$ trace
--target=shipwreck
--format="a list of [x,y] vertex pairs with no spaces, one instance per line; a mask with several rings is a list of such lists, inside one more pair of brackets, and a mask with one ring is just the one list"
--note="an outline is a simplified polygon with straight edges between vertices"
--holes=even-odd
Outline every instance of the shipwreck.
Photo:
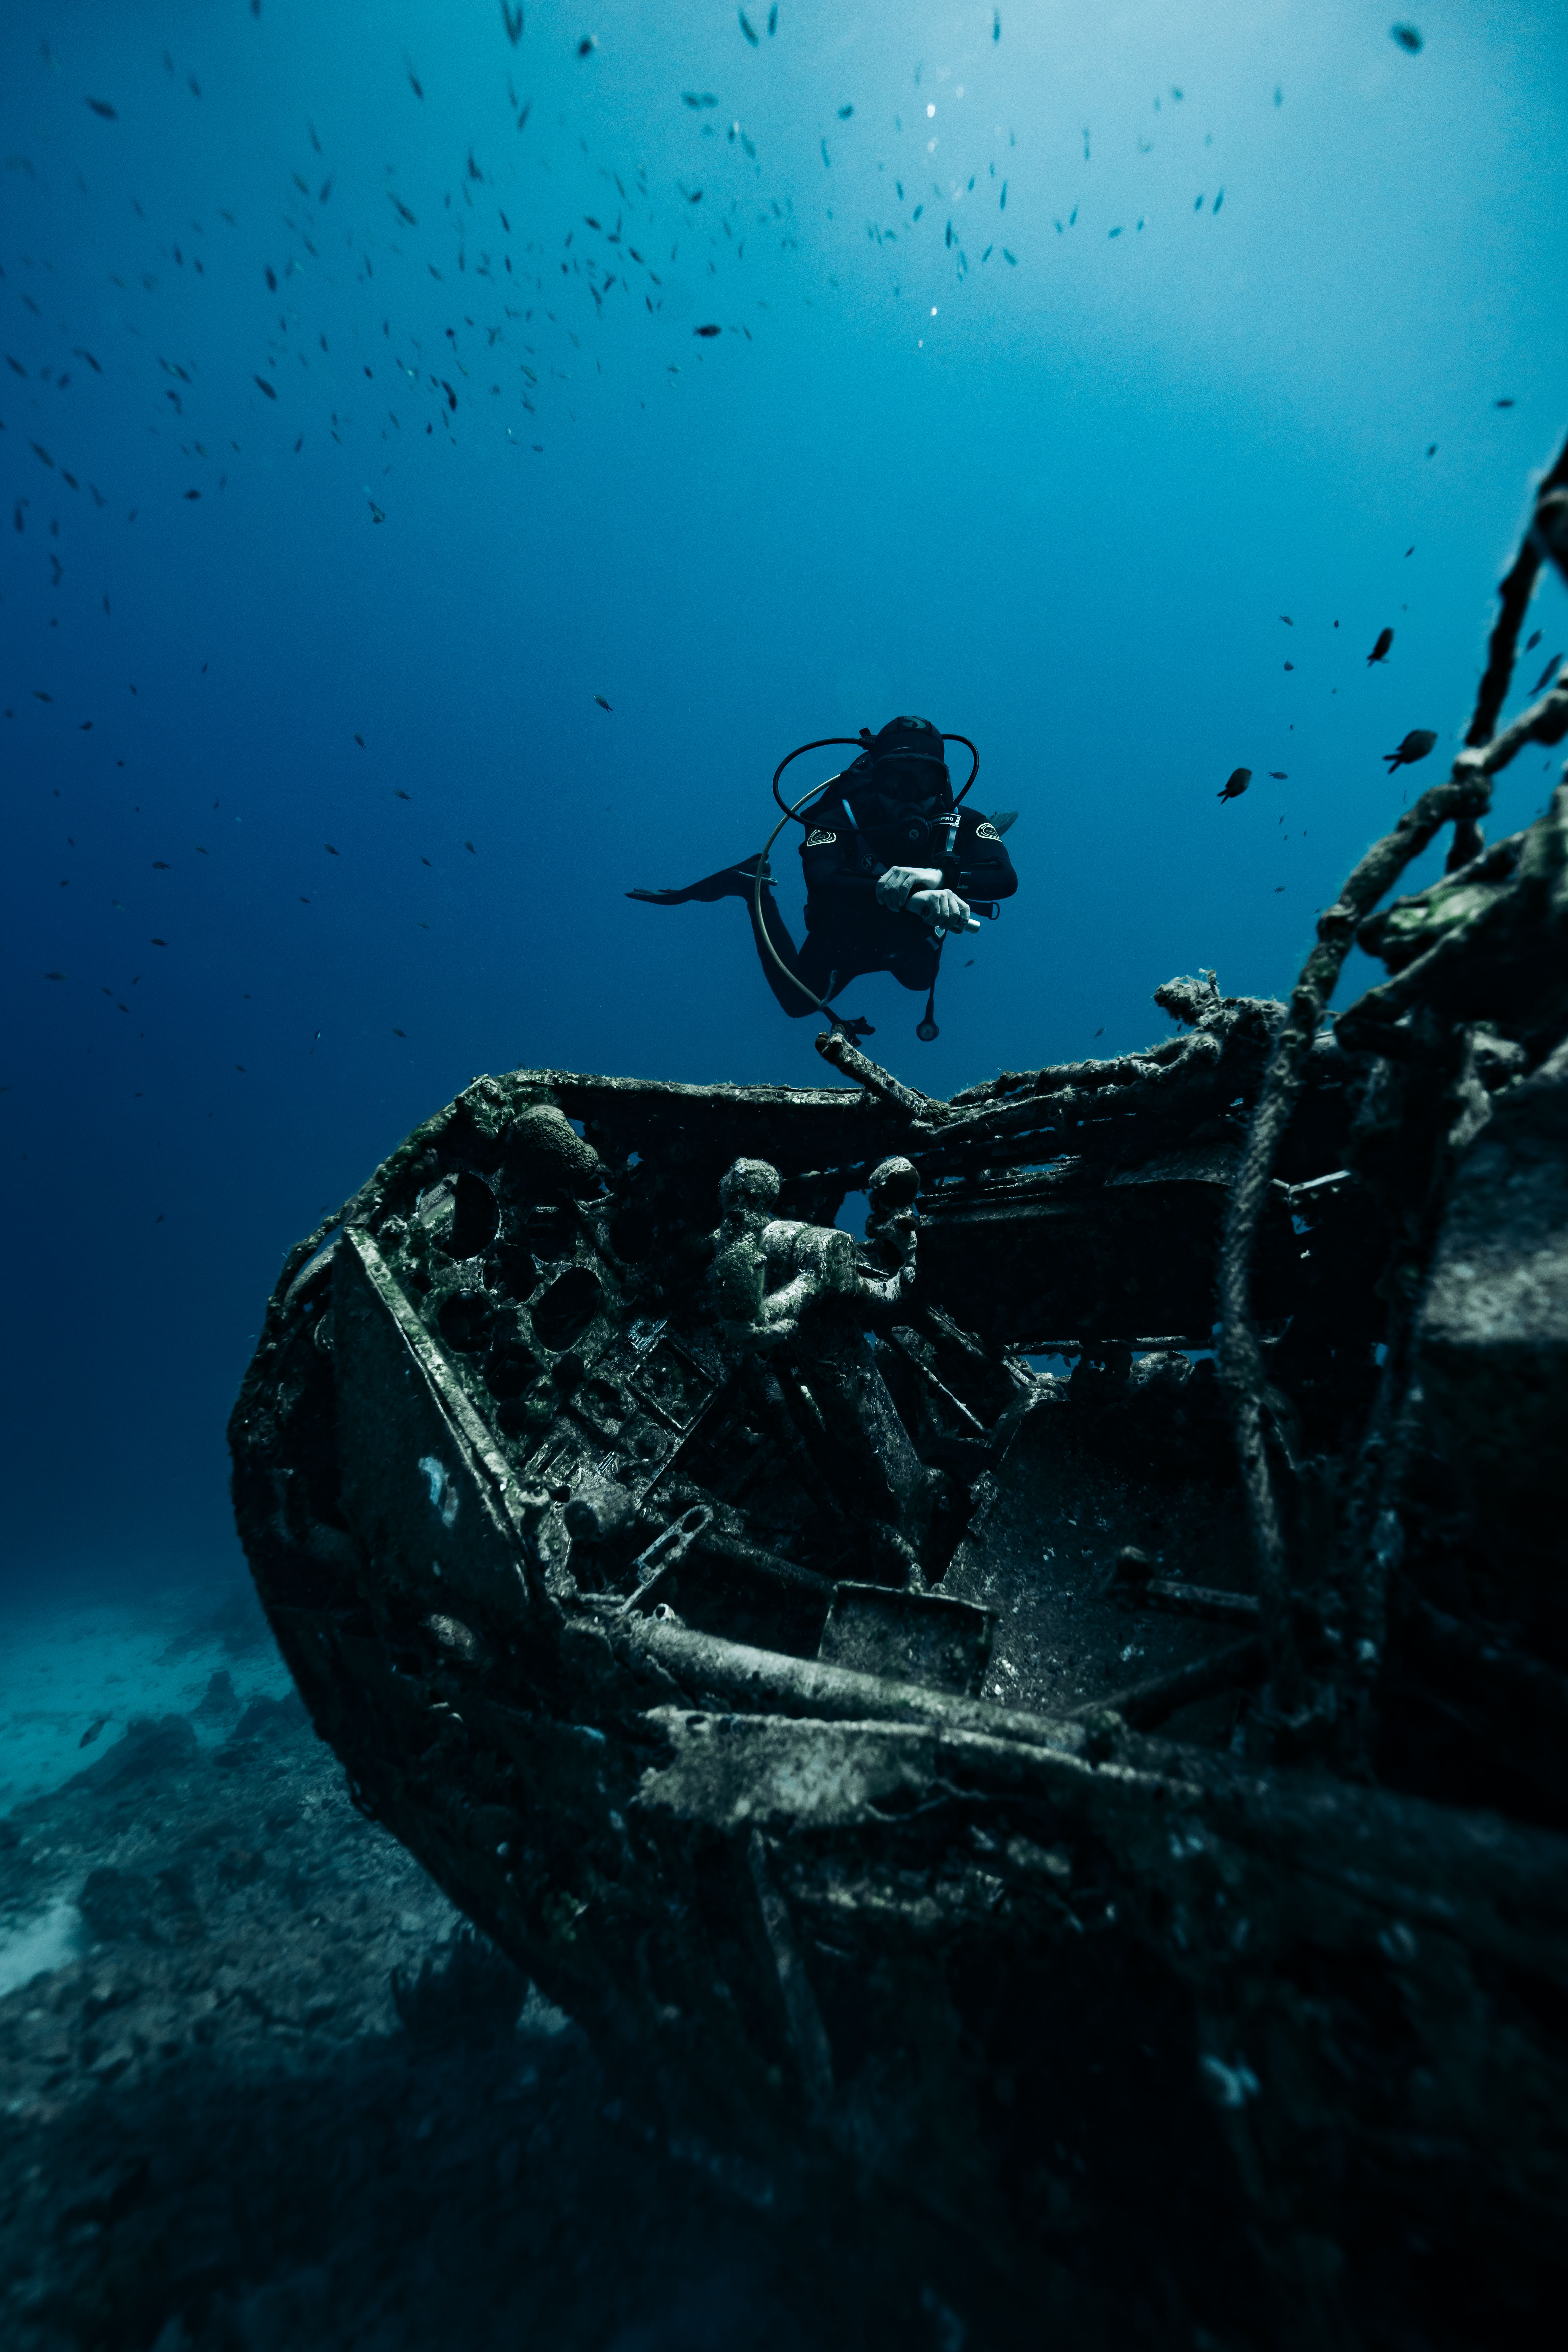
[[[1568,450],[1537,493],[1464,749],[1346,882],[1288,1004],[1224,995],[1209,973],[1154,992],[1174,1027],[1145,1054],[1003,1075],[942,1102],[905,1087],[829,1028],[821,1088],[662,1083],[527,1069],[480,1078],[412,1135],[286,1264],[231,1424],[237,1521],[264,1605],[304,1699],[355,1793],[492,1940],[595,2036],[641,2114],[760,2200],[823,2215],[826,2236],[891,2249],[942,2342],[1394,2347],[1527,2336],[1553,2304],[1568,2230],[1568,779],[1522,834],[1484,842],[1491,778],[1522,749],[1568,734],[1568,672],[1499,732],[1521,620],[1542,565],[1568,570]],[[1389,977],[1333,1019],[1328,1003],[1356,940]],[[1385,902],[1405,866],[1451,825],[1447,872],[1418,895]]]

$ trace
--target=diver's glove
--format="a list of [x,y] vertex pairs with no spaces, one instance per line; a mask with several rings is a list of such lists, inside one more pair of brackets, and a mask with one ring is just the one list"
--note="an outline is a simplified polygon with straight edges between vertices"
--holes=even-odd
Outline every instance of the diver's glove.
[[892,911],[903,911],[912,893],[919,890],[928,893],[942,884],[941,870],[895,865],[884,871],[878,880],[876,893],[878,904]]
[[918,914],[933,930],[958,933],[980,929],[979,920],[971,914],[967,902],[953,890],[939,887],[916,890],[908,900],[909,910]]

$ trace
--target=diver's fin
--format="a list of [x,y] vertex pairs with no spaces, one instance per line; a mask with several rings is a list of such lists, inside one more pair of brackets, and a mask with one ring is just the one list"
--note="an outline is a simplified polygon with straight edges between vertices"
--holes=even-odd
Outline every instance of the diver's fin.
[[[691,902],[713,903],[727,898],[749,898],[753,893],[758,858],[753,856],[684,887],[650,890],[638,888],[626,891],[627,898],[663,906],[672,906]],[[765,885],[771,885],[771,873],[764,864],[763,878]]]

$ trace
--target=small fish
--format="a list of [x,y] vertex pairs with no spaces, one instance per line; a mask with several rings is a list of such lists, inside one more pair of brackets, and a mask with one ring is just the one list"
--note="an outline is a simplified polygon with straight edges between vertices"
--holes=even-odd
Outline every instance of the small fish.
[[423,101],[424,94],[422,87],[410,63],[405,58],[405,68],[409,84],[417,99]]
[[117,110],[110,102],[89,97],[86,101],[91,110],[103,119],[110,121],[118,120]]
[[593,54],[598,46],[597,37],[592,35],[582,37],[578,42],[575,54],[580,60]]
[[1279,617],[1282,623],[1286,625],[1294,625],[1292,616],[1281,614]]
[[596,705],[608,712],[612,710],[612,707],[603,695],[595,695],[595,699]]
[[1419,54],[1424,46],[1424,37],[1418,28],[1407,23],[1397,23],[1391,27],[1391,37],[1403,50],[1411,55]]
[[1394,633],[1392,627],[1385,626],[1379,634],[1373,649],[1366,658],[1368,666],[1384,662],[1394,641]]
[[368,500],[373,519],[373,522],[378,524],[385,520],[384,510],[381,509],[374,500]]
[[199,500],[202,495],[201,490],[192,488],[183,494],[186,500]]
[[1294,670],[1295,667],[1293,662],[1288,661],[1283,664],[1284,669],[1289,672]]
[[1530,652],[1542,641],[1543,631],[1538,628],[1532,634],[1527,641],[1524,649],[1526,653]]
[[708,323],[695,327],[693,331],[696,336],[706,339],[718,336],[721,331],[717,323]]
[[38,444],[30,441],[29,446],[33,452],[47,467],[53,468],[55,462],[50,454]]
[[1550,659],[1532,690],[1536,694],[1544,689],[1564,659],[1563,654],[1555,654]]
[[[401,788],[394,788],[395,796],[405,802],[409,802],[413,798],[408,793]],[[356,737],[356,740],[361,740]]]
[[270,400],[276,401],[277,395],[276,390],[268,382],[258,375],[254,375],[253,380],[267,397]]
[[361,748],[365,748],[364,740],[362,734],[356,731],[353,738],[357,745]]
[[323,844],[326,853],[337,856],[341,854],[331,844]]
[[777,0],[773,0],[773,5],[770,6],[766,28],[770,38],[776,33],[778,12]]
[[84,1748],[95,1741],[110,1722],[110,1718],[107,1714],[95,1718],[79,1740],[79,1748]]
[[1252,772],[1249,768],[1239,767],[1233,772],[1216,796],[1223,802],[1240,797],[1248,788]]
[[1401,765],[1412,764],[1429,756],[1438,740],[1435,730],[1416,730],[1408,732],[1394,751],[1382,755],[1389,761],[1389,774]]
[[839,107],[837,110],[838,120],[847,121],[852,117],[854,110],[853,104],[849,103]]
[[683,100],[690,109],[700,109],[716,107],[719,102],[715,94],[703,92],[682,92]]
[[418,226],[416,217],[411,211],[394,193],[388,190],[389,199],[401,218],[409,226]]
[[1426,455],[1428,459],[1436,454],[1438,446],[1436,443],[1428,446]]
[[44,976],[48,980],[56,982],[64,982],[68,976],[62,971],[49,971]]
[[160,870],[166,871],[171,869],[167,861],[155,860],[153,863],[153,870]]
[[150,940],[150,943],[162,948],[166,948],[169,942],[160,938],[153,938]]
[[747,17],[743,10],[739,10],[738,15],[739,25],[743,36],[749,44],[753,47],[758,45],[758,36]]
[[1406,560],[1415,553],[1415,548],[1413,544],[1405,551]]
[[1268,772],[1271,780],[1283,781],[1289,780],[1288,772]]
[[392,1033],[395,1035],[406,1041],[407,1033],[404,1032],[401,1028],[394,1027]]
[[515,7],[509,5],[509,0],[501,0],[501,10],[504,26],[510,45],[517,46],[521,37],[523,29],[523,10],[522,0],[518,0]]
[[993,38],[994,43],[1000,42],[1002,26],[999,8],[994,8]]
[[1498,398],[1493,404],[1496,409],[1502,410],[1512,409],[1516,404],[1516,401],[1510,397]]

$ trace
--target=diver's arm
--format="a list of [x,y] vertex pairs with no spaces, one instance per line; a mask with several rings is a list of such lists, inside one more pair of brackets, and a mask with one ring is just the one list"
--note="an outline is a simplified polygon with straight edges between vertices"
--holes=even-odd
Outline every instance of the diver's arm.
[[896,865],[886,869],[877,877],[875,893],[878,904],[891,911],[902,911],[910,901],[912,893],[928,893],[942,887],[943,877],[939,868]]
[[975,817],[964,811],[953,864],[958,889],[969,898],[1000,900],[1010,897],[1017,891],[1017,877],[1003,841],[988,819]]
[[845,915],[865,915],[877,905],[878,877],[858,871],[858,856],[853,835],[847,827],[815,825],[800,850],[808,898]]

